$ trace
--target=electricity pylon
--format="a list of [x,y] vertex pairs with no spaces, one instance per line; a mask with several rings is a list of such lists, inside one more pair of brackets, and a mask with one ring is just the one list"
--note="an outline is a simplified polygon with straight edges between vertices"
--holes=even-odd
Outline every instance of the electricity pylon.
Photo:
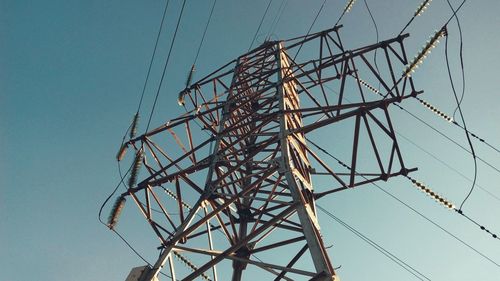
[[[110,227],[114,227],[118,213],[127,197],[132,198],[160,240],[162,253],[144,280],[152,280],[163,267],[172,280],[243,280],[245,270],[260,270],[274,280],[339,280],[324,245],[314,201],[326,195],[372,182],[406,174],[414,170],[405,168],[389,113],[390,105],[422,92],[416,91],[411,77],[403,71],[408,62],[403,43],[405,35],[353,50],[345,50],[339,35],[339,26],[321,32],[284,41],[270,41],[230,62],[179,93],[178,103],[186,107],[187,113],[127,142],[122,148],[119,158],[123,157],[126,148],[133,148],[136,155],[131,174],[130,188],[120,196],[111,214]],[[323,128],[322,140],[327,138],[332,147],[338,145],[350,136],[348,171],[338,172],[348,166],[336,167],[325,162],[308,143],[308,138]],[[327,186],[313,187],[313,177],[326,177]],[[376,67],[370,60],[376,50],[380,59]],[[333,130],[333,125],[344,124],[342,132]],[[143,175],[143,179],[136,184],[135,178]],[[144,167],[140,174],[137,169],[141,163]],[[347,135],[346,128],[354,131]]]

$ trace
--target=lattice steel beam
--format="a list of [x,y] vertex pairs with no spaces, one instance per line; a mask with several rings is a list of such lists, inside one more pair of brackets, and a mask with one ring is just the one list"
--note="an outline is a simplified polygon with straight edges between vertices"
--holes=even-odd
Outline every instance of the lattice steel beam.
[[[268,42],[220,68],[181,92],[178,102],[187,107],[187,113],[126,143],[142,155],[146,176],[121,196],[131,196],[162,243],[163,253],[151,272],[153,278],[168,261],[172,280],[193,280],[200,277],[217,280],[218,273],[225,278],[232,274],[232,280],[240,280],[248,266],[261,269],[275,280],[339,280],[321,238],[314,200],[331,193],[399,175],[404,175],[413,170],[405,168],[389,113],[390,105],[418,94],[411,78],[395,71],[402,70],[408,62],[403,43],[405,35],[353,50],[346,50],[340,39],[338,26],[318,33],[289,40]],[[348,173],[339,173],[319,157],[313,148],[308,146],[307,134],[346,120],[354,120],[353,140],[350,154],[352,170]],[[375,171],[364,171],[359,166],[359,146],[370,148]],[[314,176],[328,176],[334,184],[328,188],[315,189],[313,183]],[[178,267],[172,257],[174,252],[193,262],[188,270]],[[377,70],[367,58],[376,49],[384,55]],[[364,93],[364,84],[379,85],[383,97]],[[291,53],[302,47],[309,52],[293,59]],[[286,256],[269,259],[273,251],[286,252]],[[268,260],[258,260],[257,255],[265,256]],[[301,269],[302,264],[311,265]]]

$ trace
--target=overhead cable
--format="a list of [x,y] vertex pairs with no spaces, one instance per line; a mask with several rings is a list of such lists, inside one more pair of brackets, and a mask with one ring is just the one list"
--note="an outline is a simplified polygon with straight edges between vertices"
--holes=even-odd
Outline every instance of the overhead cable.
[[446,36],[445,43],[445,57],[448,74],[449,79],[453,95],[457,104],[457,105],[463,126],[465,132],[466,138],[468,142],[472,156],[474,164],[474,173],[473,182],[471,187],[468,193],[460,205],[459,209],[460,211],[467,200],[468,200],[474,189],[478,171],[477,161],[475,151],[467,129],[465,118],[463,114],[458,96],[455,88],[454,83],[452,76],[449,62],[448,51],[448,36]]
[[266,36],[266,41],[270,40],[271,36],[276,28],[281,19],[282,16],[284,11],[285,10],[288,3],[288,0],[282,0],[282,2],[281,2],[276,15],[274,18],[272,23],[271,23],[270,27]]
[[195,70],[195,66],[197,62],[201,49],[203,45],[204,41],[209,25],[211,21],[215,6],[218,0],[214,0],[213,4],[209,13],[209,16],[207,21],[203,32],[202,37],[198,46],[196,54],[189,73],[187,78],[185,87],[187,88],[190,86]]
[[[421,118],[417,116],[413,113],[409,111],[405,108],[398,104],[392,104],[401,110],[405,112],[414,118],[434,131],[450,141],[460,148],[466,152],[470,154],[472,154],[472,152],[459,143],[448,136]],[[381,96],[382,97],[384,97],[384,95],[374,87],[370,85],[366,82],[364,80],[358,79],[359,82],[374,93]],[[500,169],[496,167],[487,161],[480,157],[481,156],[476,155],[476,158],[497,172],[500,173]],[[332,90],[330,87],[326,86],[328,89]]]
[[[466,180],[472,183],[473,180],[466,176],[466,175],[455,168],[448,163],[444,161],[413,141],[409,138],[405,136],[398,132],[396,132],[397,135],[405,140],[414,146],[418,149],[423,152],[449,169],[459,175]],[[500,198],[485,188],[476,183],[476,186],[482,190],[491,197],[497,200],[498,201],[500,201]]]
[[347,3],[347,4],[343,10],[343,11],[338,19],[334,25],[335,26],[337,26],[344,16],[345,14],[349,13],[353,6],[356,0],[349,0]]
[[316,14],[314,19],[309,28],[305,36],[304,35],[304,40],[303,40],[293,58],[293,62],[296,59],[303,46],[304,43],[308,37],[311,31],[319,16],[323,9],[326,2],[326,0],[324,0],[321,5],[320,8]]
[[357,230],[346,223],[318,204],[316,204],[316,207],[331,218],[344,227],[353,233],[361,239],[390,259],[402,268],[420,280],[431,280],[425,275],[406,262],[396,256]]
[[264,13],[261,19],[257,29],[254,35],[250,45],[247,51],[248,52],[250,51],[257,37],[264,20],[268,12],[270,6],[272,2],[272,0],[269,0],[268,4]]
[[418,7],[409,21],[403,28],[400,32],[399,34],[400,36],[413,21],[416,17],[421,16],[426,9],[427,9],[430,4],[432,0],[424,0]]
[[185,6],[187,0],[183,0],[182,6],[177,21],[174,33],[169,49],[164,66],[159,84],[157,90],[151,111],[149,117],[146,128],[145,132],[146,132],[150,129],[149,128],[153,115],[158,99],[160,91],[162,87],[170,59],[173,48],[175,44],[176,39],[180,24]]
[[[495,261],[469,244],[447,230],[442,226],[414,208],[400,199],[383,188],[379,185],[374,182],[371,182],[372,185],[376,187],[379,191],[383,192],[385,195],[398,202],[405,207],[421,217],[454,239],[484,258],[493,264],[500,268],[500,264]],[[334,160],[339,164],[348,170],[352,169],[349,166],[329,152],[325,150],[325,149],[318,145],[309,138],[306,138],[307,142],[311,143],[315,147],[328,156]],[[360,175],[362,177],[367,180],[366,176]]]

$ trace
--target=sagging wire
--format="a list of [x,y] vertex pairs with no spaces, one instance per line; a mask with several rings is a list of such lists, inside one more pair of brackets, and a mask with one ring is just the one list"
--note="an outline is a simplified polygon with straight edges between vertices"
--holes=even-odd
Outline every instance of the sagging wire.
[[111,193],[105,200],[102,204],[99,210],[98,215],[98,220],[104,225],[112,230],[113,230],[115,224],[117,223],[115,222],[112,228],[109,224],[109,223],[104,222],[102,219],[102,213],[103,209],[105,206],[114,195],[118,189],[123,183],[124,185],[124,180],[126,176],[130,171],[132,168],[132,166],[131,165],[124,175],[123,176],[120,171],[120,182],[116,185],[114,189]]
[[402,268],[420,280],[431,280],[425,275],[410,265],[381,246],[348,224],[346,223],[318,204],[316,204],[316,207],[328,216],[344,227],[351,232],[367,243],[381,253],[394,262]]
[[269,0],[268,4],[264,13],[261,19],[258,27],[254,35],[250,45],[247,51],[248,52],[250,51],[257,37],[266,15],[267,15],[269,8],[273,0]]
[[469,130],[465,128],[460,124],[455,121],[452,122],[452,123],[468,133],[468,134],[489,147],[499,153],[500,153],[500,149],[494,146],[483,138],[475,134]]
[[478,171],[476,155],[474,149],[471,139],[468,132],[465,120],[460,104],[459,98],[458,98],[451,72],[449,61],[448,52],[448,37],[446,37],[445,42],[445,57],[448,74],[454,98],[455,98],[463,126],[466,137],[472,154],[474,165],[474,173],[473,182],[471,187],[468,193],[460,205],[459,210],[463,210],[461,209],[470,196],[474,190]]
[[[128,170],[123,175],[120,169],[120,180],[112,192],[101,205],[99,210],[98,217],[99,222],[110,229],[110,230],[122,240],[131,251],[135,253],[137,257],[138,257],[148,265],[148,266],[153,267],[153,265],[144,258],[144,256],[139,253],[124,236],[115,229],[116,224],[118,221],[118,214],[114,219],[114,223],[111,225],[109,220],[111,219],[111,214],[108,218],[108,222],[104,222],[102,219],[102,213],[103,209],[108,202],[116,192],[121,185],[124,185],[124,181],[127,175],[133,167],[131,165]],[[159,273],[169,278],[173,278],[171,276],[161,272]],[[124,206],[121,206],[120,213]],[[113,214],[113,211],[110,213]],[[119,163],[118,161],[118,165],[120,165]],[[119,198],[120,199],[121,195]]]
[[[447,230],[436,222],[431,219],[420,212],[394,195],[390,193],[374,182],[369,182],[374,186],[380,191],[394,200],[395,200],[436,227],[451,237],[487,260],[498,267],[500,267],[500,264],[498,263],[472,246]],[[309,138],[306,138],[306,140],[319,150],[334,160],[340,165],[347,169],[347,170],[351,170],[351,168],[341,160],[318,145]],[[360,176],[366,180],[369,180],[365,176],[361,175]],[[355,174],[360,175],[358,173]]]
[[[122,184],[124,185],[124,178],[131,172],[135,172],[135,178],[131,173],[131,178],[129,178],[129,184],[135,182],[140,164],[142,160],[142,148],[138,152],[133,164],[129,168],[122,176],[120,162],[125,155],[128,146],[125,142],[126,135],[129,133],[130,139],[134,138],[137,132],[139,114],[145,94],[145,90],[148,82],[152,66],[156,53],[160,36],[162,32],[163,24],[165,20],[169,4],[169,0],[167,0],[165,6],[156,39],[152,55],[150,61],[143,88],[138,105],[138,107],[131,124],[123,137],[119,152],[116,156],[120,175],[120,180],[116,187],[101,205],[98,216],[100,223],[108,227],[140,258],[150,266],[153,265],[147,261],[115,228],[119,215],[124,208],[125,200],[123,195],[118,198],[112,209],[107,223],[101,219],[102,211],[104,207]],[[160,83],[151,112],[146,130],[148,130],[161,86],[170,54],[176,35],[183,9],[184,9],[185,1],[184,1],[172,42]],[[172,277],[162,272],[159,272],[170,279]],[[141,156],[139,157],[139,152]]]
[[[453,13],[455,20],[456,20],[459,33],[459,39],[460,43],[459,50],[459,54],[461,70],[462,80],[462,90],[459,104],[460,106],[462,102],[465,94],[466,81],[465,77],[465,73],[463,55],[463,35],[461,27],[460,21],[452,5],[449,0],[447,0],[447,2],[450,8]],[[453,117],[455,118],[457,110],[458,110],[458,105],[453,112]]]

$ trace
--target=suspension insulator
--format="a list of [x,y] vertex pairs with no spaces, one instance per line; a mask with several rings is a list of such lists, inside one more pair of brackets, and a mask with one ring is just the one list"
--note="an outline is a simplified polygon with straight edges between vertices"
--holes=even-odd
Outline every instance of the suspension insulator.
[[108,219],[108,226],[110,229],[114,229],[118,221],[120,215],[124,207],[126,200],[124,196],[123,195],[119,197],[118,197],[114,204]]

